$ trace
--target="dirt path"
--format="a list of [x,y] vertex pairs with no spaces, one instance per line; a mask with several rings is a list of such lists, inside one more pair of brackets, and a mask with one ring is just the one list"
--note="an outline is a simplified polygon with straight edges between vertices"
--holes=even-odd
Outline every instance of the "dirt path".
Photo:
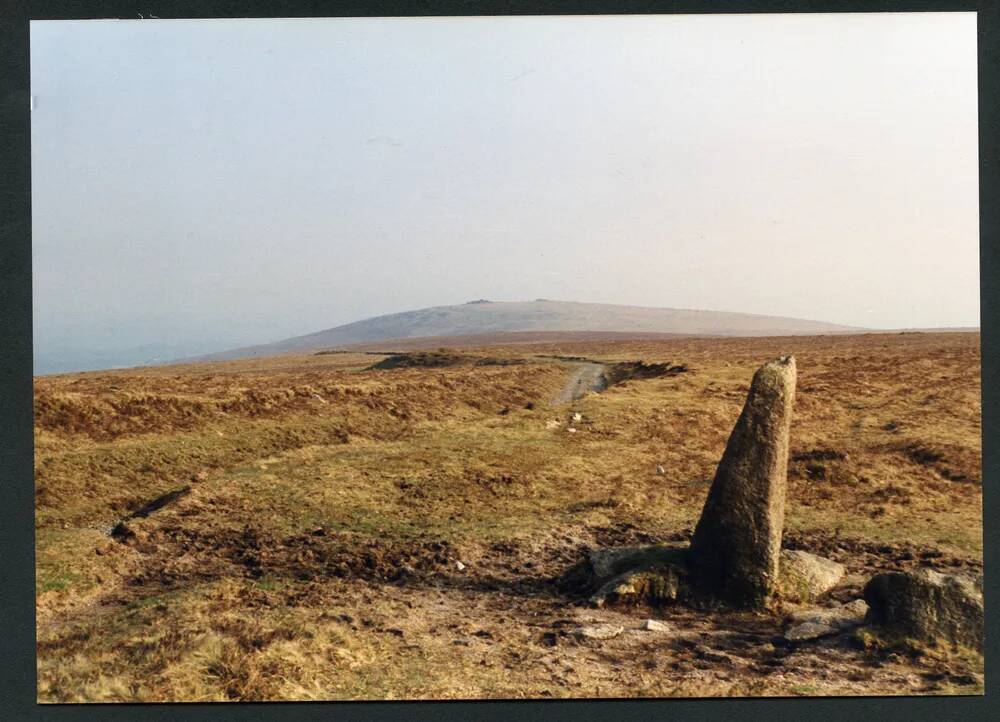
[[582,362],[577,364],[576,368],[557,397],[552,401],[553,405],[569,403],[578,399],[592,391],[601,392],[607,387],[607,380],[605,374],[606,367],[602,364],[590,362]]

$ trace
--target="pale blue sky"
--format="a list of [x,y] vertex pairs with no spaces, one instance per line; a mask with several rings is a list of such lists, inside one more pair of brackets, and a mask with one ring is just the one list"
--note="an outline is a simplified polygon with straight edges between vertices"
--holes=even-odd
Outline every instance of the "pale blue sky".
[[871,327],[977,325],[979,320],[975,14],[949,14],[32,22],[32,169],[36,371],[136,363],[280,339],[380,314],[485,297],[495,300],[557,299],[776,314]]

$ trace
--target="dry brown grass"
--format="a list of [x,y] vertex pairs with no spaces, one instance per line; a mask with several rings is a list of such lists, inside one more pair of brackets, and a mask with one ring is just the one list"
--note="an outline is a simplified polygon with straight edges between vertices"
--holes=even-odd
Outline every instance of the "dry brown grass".
[[[668,609],[657,612],[682,633],[667,637],[633,631],[596,647],[565,634],[570,625],[590,618],[636,626],[637,613],[584,609],[560,594],[552,581],[590,546],[686,539],[700,511],[708,484],[757,366],[769,357],[795,352],[800,378],[793,432],[786,542],[847,563],[856,587],[874,570],[928,564],[943,569],[982,569],[979,334],[905,334],[897,335],[568,343],[462,350],[462,354],[528,360],[524,364],[368,369],[378,355],[330,354],[44,377],[36,380],[36,439],[39,695],[40,701],[437,698],[580,696],[944,693],[981,690],[981,666],[957,655],[901,656],[875,649],[821,643],[789,651],[769,645],[780,619]],[[684,374],[628,381],[562,408],[549,407],[570,369],[542,354],[687,366]],[[187,486],[192,489],[145,517],[125,521],[126,532],[111,539],[110,528],[156,497]],[[568,417],[574,410],[584,417],[568,434]]]

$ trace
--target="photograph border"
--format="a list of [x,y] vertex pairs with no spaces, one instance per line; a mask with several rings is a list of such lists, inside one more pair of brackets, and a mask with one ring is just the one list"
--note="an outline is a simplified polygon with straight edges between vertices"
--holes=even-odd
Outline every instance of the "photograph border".
[[[996,507],[1000,446],[998,362],[1000,355],[1000,245],[997,238],[1000,197],[998,190],[998,27],[1000,20],[997,3],[941,0],[861,1],[726,0],[533,2],[381,0],[260,2],[169,0],[142,2],[76,2],[53,0],[46,2],[4,2],[0,14],[0,294],[4,308],[0,318],[0,411],[0,602],[0,611],[5,621],[0,643],[0,715],[9,719],[127,719],[227,719],[240,720],[328,718],[370,720],[467,718],[532,720],[596,718],[647,720],[652,716],[719,720],[748,718],[787,719],[988,719],[1000,690],[993,666],[1000,657],[1000,638],[991,606],[1000,602],[996,557],[1000,539],[1000,508]],[[32,415],[32,375],[29,21],[36,20],[116,18],[289,18],[298,17],[691,14],[770,13],[864,13],[885,12],[978,12],[980,261],[982,381],[984,595],[986,600],[985,695],[960,697],[756,698],[387,702],[164,703],[36,704],[34,508]]]

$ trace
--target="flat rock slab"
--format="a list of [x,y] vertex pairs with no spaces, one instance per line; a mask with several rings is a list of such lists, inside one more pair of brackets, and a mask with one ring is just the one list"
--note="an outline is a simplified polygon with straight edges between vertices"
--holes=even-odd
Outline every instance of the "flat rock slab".
[[576,636],[582,638],[598,640],[604,640],[611,639],[618,636],[624,632],[624,626],[609,624],[600,625],[584,626],[574,629],[572,633]]
[[832,607],[818,607],[795,611],[788,615],[788,620],[793,623],[800,623],[811,622],[827,624],[834,624],[860,622],[864,620],[869,609],[868,603],[861,599],[857,599],[847,603]]
[[583,562],[575,566],[567,575],[571,585],[586,589],[597,589],[590,595],[590,602],[599,608],[611,603],[630,604],[662,604],[676,601],[683,596],[685,586],[687,549],[659,546],[649,546],[591,551]]
[[605,580],[625,572],[669,566],[684,565],[687,551],[679,547],[656,546],[628,547],[613,549],[602,549],[589,552],[587,556],[594,578]]
[[796,602],[812,602],[837,585],[843,577],[846,570],[844,566],[831,560],[799,550],[782,549],[780,553],[779,575],[777,589],[784,600]]
[[[564,576],[564,584],[571,590],[589,591],[591,604],[598,607],[613,604],[629,605],[642,604],[660,605],[691,600],[693,596],[690,582],[689,551],[683,547],[653,546],[592,550]],[[782,550],[778,590],[786,601],[802,603],[812,602],[833,588],[844,576],[845,568],[838,563],[800,550]]]
[[834,635],[857,627],[864,623],[868,610],[868,604],[859,599],[836,607],[807,609],[792,613],[788,618],[789,625],[783,636],[787,641],[806,641]]

